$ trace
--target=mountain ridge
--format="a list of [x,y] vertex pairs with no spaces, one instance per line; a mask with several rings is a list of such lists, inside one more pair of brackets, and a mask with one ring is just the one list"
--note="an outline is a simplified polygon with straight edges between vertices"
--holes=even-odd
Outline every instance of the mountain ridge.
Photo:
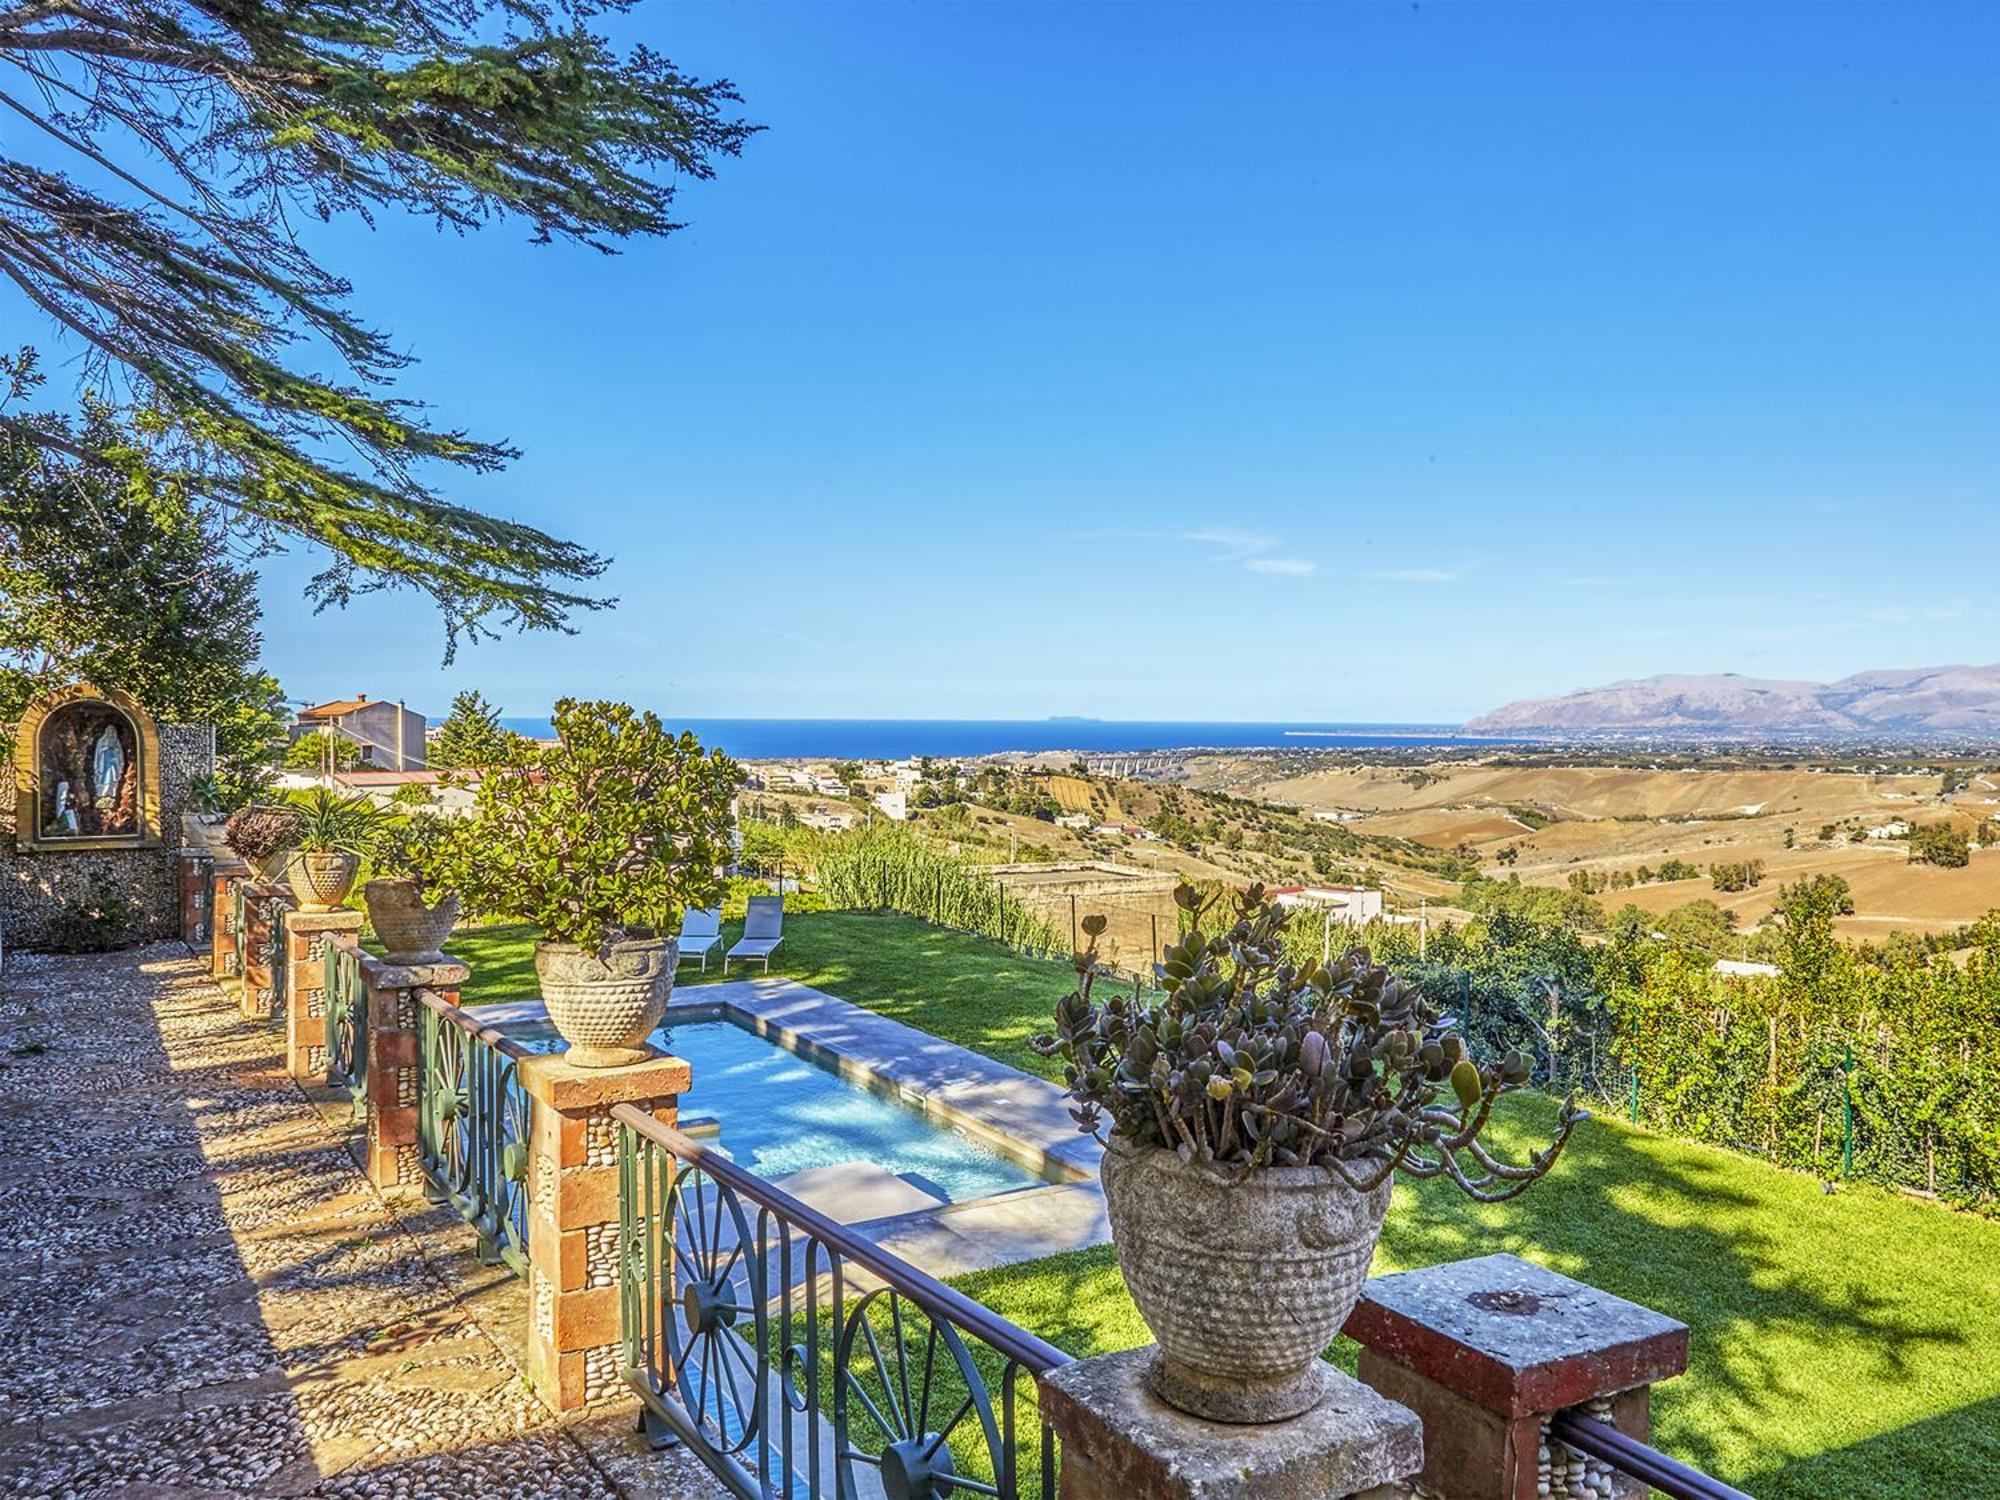
[[1953,665],[1934,667],[1873,669],[1828,683],[1747,677],[1736,674],[1667,674],[1623,680],[1554,697],[1517,700],[1467,721],[1464,730],[1477,733],[1642,733],[1701,732],[1720,735],[1821,733],[1857,735],[1904,734],[2000,736],[2000,665]]

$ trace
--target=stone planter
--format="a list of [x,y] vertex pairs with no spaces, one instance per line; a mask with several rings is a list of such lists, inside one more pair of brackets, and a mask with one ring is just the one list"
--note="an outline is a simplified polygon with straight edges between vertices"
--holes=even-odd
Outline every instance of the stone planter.
[[370,880],[362,890],[370,924],[387,951],[386,962],[399,965],[433,964],[444,960],[440,945],[451,935],[458,912],[458,897],[447,894],[434,905],[425,906],[415,881],[407,877],[383,877]]
[[343,904],[351,892],[359,871],[360,857],[355,854],[337,851],[302,851],[293,855],[285,868],[286,875],[303,911],[327,912]]
[[1148,1381],[1161,1400],[1199,1417],[1231,1423],[1265,1423],[1293,1417],[1315,1406],[1327,1391],[1329,1367],[1318,1358],[1345,1322],[1363,1287],[1391,1194],[1389,1181],[1368,1194],[1356,1193],[1327,1168],[1273,1168],[1252,1172],[1185,1163],[1162,1148],[1137,1148],[1113,1137],[1100,1167],[1114,1241],[1125,1281],[1160,1350]]
[[678,945],[671,938],[628,938],[596,951],[565,943],[539,942],[534,949],[535,967],[551,1022],[569,1044],[568,1060],[577,1067],[613,1067],[641,1061],[655,1055],[647,1040],[663,1018],[673,984]]

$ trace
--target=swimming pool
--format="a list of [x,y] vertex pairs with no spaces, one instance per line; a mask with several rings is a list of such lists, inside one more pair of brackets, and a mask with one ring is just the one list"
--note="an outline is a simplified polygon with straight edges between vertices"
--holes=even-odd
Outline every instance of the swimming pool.
[[[681,1102],[682,1118],[711,1116],[721,1128],[714,1144],[745,1169],[769,1181],[818,1168],[866,1161],[945,1202],[956,1203],[1046,1184],[1045,1179],[1002,1154],[728,1020],[696,1019],[672,1022],[655,1035],[656,1043],[691,1062],[694,1085]],[[561,1050],[561,1040],[546,1023],[507,1031],[537,1051]]]

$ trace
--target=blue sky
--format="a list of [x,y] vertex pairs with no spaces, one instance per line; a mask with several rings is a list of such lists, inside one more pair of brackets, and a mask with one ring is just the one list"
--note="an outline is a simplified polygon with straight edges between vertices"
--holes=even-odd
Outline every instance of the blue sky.
[[513,470],[452,492],[612,552],[618,607],[569,638],[506,639],[439,668],[441,633],[416,597],[378,595],[315,618],[298,599],[310,556],[266,565],[269,659],[294,694],[402,696],[435,711],[465,685],[524,715],[571,691],[702,715],[1455,719],[1510,698],[1665,670],[1830,678],[1863,668],[1997,658],[1992,591],[2000,512],[2000,7],[900,4],[654,4],[621,25],[695,71],[734,77],[765,132],[713,182],[684,190],[685,233],[614,257],[527,243],[517,228],[457,239],[412,222],[329,232],[322,248],[357,283],[360,306],[422,360],[406,381],[448,421],[525,448]]

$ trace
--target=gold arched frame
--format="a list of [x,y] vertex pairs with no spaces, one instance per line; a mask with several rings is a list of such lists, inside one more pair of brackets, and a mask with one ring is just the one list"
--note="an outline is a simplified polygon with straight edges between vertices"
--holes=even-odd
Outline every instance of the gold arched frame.
[[[157,847],[161,844],[159,798],[160,767],[159,736],[153,719],[128,692],[80,683],[45,695],[30,705],[17,726],[13,751],[16,813],[15,840],[16,849],[53,852]],[[41,744],[43,727],[53,714],[75,704],[100,704],[118,711],[132,727],[136,747],[139,781],[137,801],[138,827],[134,833],[57,838],[41,838]]]

